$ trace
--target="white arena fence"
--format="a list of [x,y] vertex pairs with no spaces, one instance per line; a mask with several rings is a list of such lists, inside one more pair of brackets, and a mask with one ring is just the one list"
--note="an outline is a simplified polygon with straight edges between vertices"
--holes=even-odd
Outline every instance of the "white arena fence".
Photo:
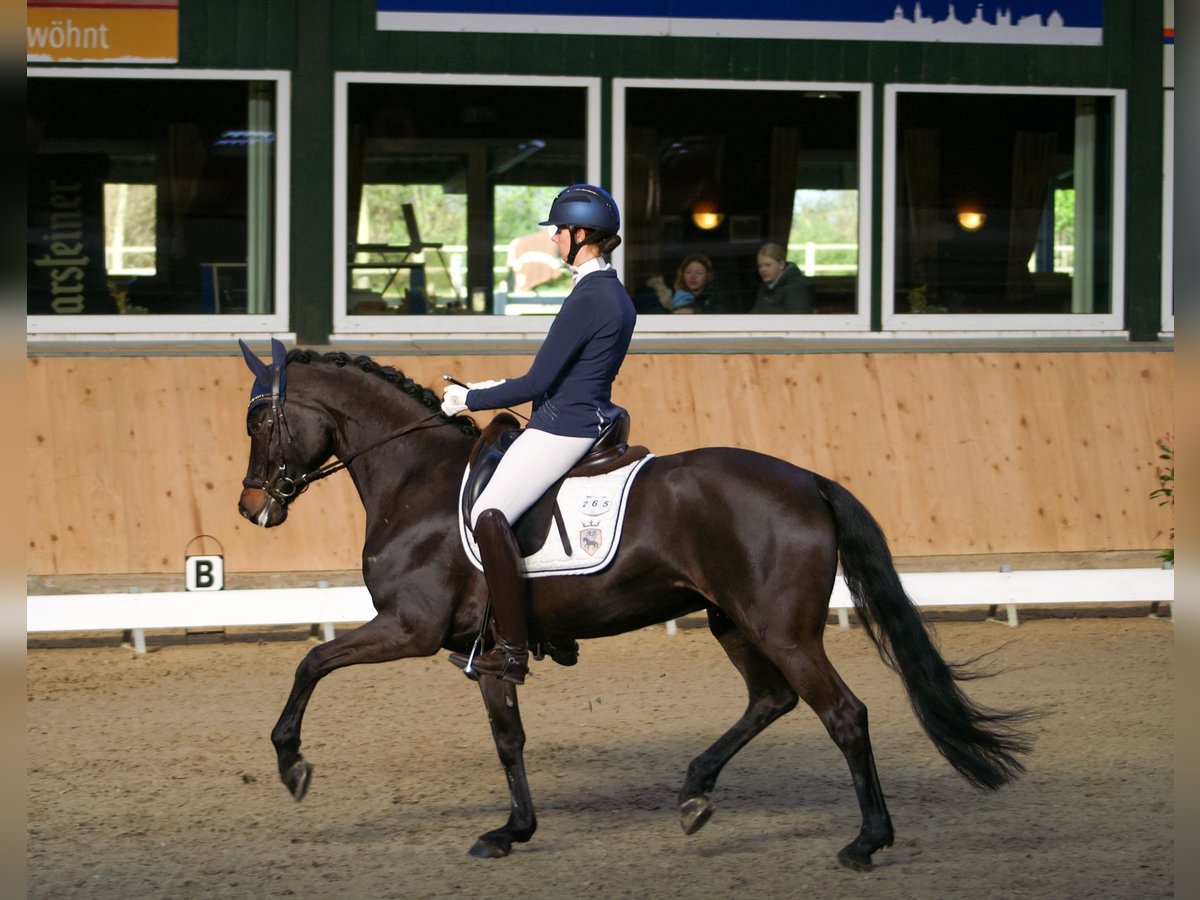
[[[244,626],[312,625],[327,640],[334,636],[336,625],[359,624],[374,617],[374,608],[365,586],[329,587],[213,591],[145,592],[93,594],[35,595],[27,596],[27,633],[128,631],[135,651],[145,653],[145,630],[194,630]],[[1152,616],[1160,604],[1174,602],[1174,569],[1129,568],[1121,569],[903,573],[900,577],[909,595],[919,608],[988,607],[991,618],[1004,606],[1009,626],[1018,626],[1017,606],[1129,604],[1149,603]],[[844,581],[839,575],[830,603],[842,627],[849,627],[849,611],[854,606]],[[669,635],[675,633],[675,621],[666,623]]]

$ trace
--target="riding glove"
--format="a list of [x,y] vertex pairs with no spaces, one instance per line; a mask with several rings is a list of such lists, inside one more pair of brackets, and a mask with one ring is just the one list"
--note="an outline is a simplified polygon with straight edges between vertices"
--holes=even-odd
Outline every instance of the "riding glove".
[[447,416],[453,416],[468,409],[466,402],[468,389],[458,385],[449,385],[444,390],[441,410]]

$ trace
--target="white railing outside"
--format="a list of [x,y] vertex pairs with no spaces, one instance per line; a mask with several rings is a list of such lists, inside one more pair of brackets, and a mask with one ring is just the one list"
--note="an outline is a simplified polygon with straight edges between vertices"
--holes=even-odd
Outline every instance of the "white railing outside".
[[154,245],[114,245],[105,247],[106,268],[108,275],[133,276],[153,276],[156,272],[156,267],[145,267],[133,266],[126,263],[126,257],[150,253],[154,254],[157,249]]
[[[795,260],[800,269],[808,276],[839,273],[854,274],[858,269],[857,263],[818,263],[819,255],[825,251],[857,250],[857,244],[835,243],[824,244],[809,242],[795,248],[801,251]],[[106,264],[108,273],[115,275],[152,275],[157,270],[153,268],[130,266],[124,261],[127,256],[155,252],[157,248],[152,245],[141,246],[106,247]],[[465,281],[465,265],[466,247],[461,245],[449,245],[443,249],[449,256],[449,271],[451,279],[461,288]],[[1074,245],[1059,244],[1055,246],[1054,271],[1067,274],[1073,274]],[[493,266],[494,275],[501,281],[509,270],[504,264]],[[507,245],[496,245],[492,248],[495,256],[502,257],[507,253]],[[427,271],[443,271],[440,267],[430,266],[427,259]],[[380,271],[387,271],[387,267],[381,264]]]
[[[811,242],[790,246],[789,256],[808,277],[824,274],[842,274],[853,275],[858,271],[857,254],[858,245],[854,243],[832,243],[824,244]],[[856,259],[853,263],[818,263],[818,255],[825,251],[848,251],[854,251]]]

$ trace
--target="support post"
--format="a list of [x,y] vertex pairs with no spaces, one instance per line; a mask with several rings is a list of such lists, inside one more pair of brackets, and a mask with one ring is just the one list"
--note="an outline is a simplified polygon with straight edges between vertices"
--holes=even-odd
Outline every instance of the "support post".
[[[1019,623],[1017,613],[1016,604],[1006,604],[1007,620],[1007,624],[1011,627],[1017,627]],[[992,621],[998,621],[998,612],[999,604],[991,604],[988,609],[987,620]],[[1002,564],[998,571],[1002,574],[1007,574],[1012,572],[1012,567],[1008,564]]]
[[[120,646],[134,650],[135,653],[141,654],[145,654],[146,650],[145,637],[144,629],[141,628],[123,629]],[[128,593],[132,594],[136,594],[140,593],[140,586],[133,585],[128,588]]]
[[[327,622],[325,623],[312,623],[310,629],[310,640],[321,642],[332,641],[335,637],[335,628],[333,623]],[[323,591],[328,590],[331,584],[326,580],[320,580],[317,584],[317,588]]]

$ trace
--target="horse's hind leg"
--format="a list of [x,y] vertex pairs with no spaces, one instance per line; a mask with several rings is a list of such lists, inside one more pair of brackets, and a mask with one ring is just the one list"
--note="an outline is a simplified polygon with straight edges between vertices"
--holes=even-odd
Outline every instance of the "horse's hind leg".
[[858,837],[839,852],[838,859],[845,866],[862,872],[871,869],[873,852],[893,843],[893,830],[875,765],[868,732],[866,707],[847,687],[829,661],[818,638],[795,648],[770,653],[801,697],[816,713],[847,760],[862,814],[862,824]]
[[365,624],[311,649],[297,667],[291,692],[271,735],[276,751],[281,780],[298,802],[304,798],[310,785],[312,768],[300,752],[302,719],[313,690],[321,679],[336,669],[361,663],[378,663],[415,655],[427,655],[437,650],[436,638],[429,651],[417,646],[413,633],[401,631],[397,617],[378,616]]
[[491,676],[481,676],[479,682],[497,751],[505,772],[511,795],[510,815],[506,825],[481,836],[469,852],[472,856],[484,858],[501,857],[509,853],[514,842],[527,842],[535,832],[537,824],[523,759],[525,736],[517,701],[516,685]]
[[708,609],[709,628],[745,681],[749,696],[747,709],[736,723],[710,747],[692,761],[678,797],[678,806],[682,827],[686,834],[694,834],[709,820],[714,808],[708,795],[714,788],[718,777],[723,768],[740,749],[778,718],[797,706],[797,695],[779,669],[748,640],[723,611],[711,605]]

